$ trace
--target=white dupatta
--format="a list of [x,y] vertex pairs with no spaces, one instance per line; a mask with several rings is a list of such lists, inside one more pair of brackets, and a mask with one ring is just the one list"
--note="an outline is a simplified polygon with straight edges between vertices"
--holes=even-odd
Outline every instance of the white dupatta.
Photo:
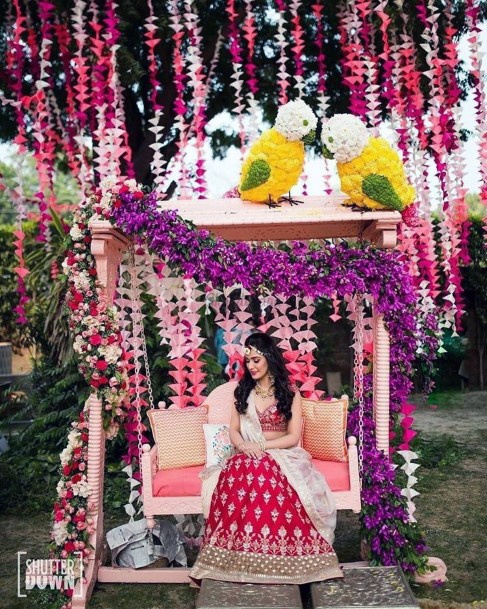
[[[284,449],[267,449],[266,451],[277,463],[290,484],[298,494],[300,500],[315,528],[331,546],[334,540],[334,531],[336,524],[336,509],[333,496],[323,476],[313,467],[311,457],[303,448],[293,447]],[[247,413],[240,415],[240,433],[244,441],[261,442],[265,440],[256,410],[253,390],[248,397]],[[209,512],[212,494],[216,487],[224,461],[219,465],[210,467],[204,470],[201,475],[202,481],[202,493],[203,513],[206,519]]]

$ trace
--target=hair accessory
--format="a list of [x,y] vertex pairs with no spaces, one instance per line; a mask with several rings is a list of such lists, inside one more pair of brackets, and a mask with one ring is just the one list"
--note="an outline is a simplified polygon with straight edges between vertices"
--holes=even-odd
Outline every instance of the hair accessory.
[[264,357],[266,357],[265,353],[261,351],[255,347],[251,346],[253,347],[245,347],[245,355],[250,356],[252,350],[254,351],[258,354]]

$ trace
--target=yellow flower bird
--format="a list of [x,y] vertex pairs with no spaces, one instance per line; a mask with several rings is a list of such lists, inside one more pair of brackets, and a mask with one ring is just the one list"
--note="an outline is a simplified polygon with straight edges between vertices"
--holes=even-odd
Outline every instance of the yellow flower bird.
[[[310,107],[303,100],[290,101],[280,108],[277,115],[274,127],[265,131],[257,141],[252,145],[242,166],[240,183],[238,189],[242,199],[266,203],[271,207],[277,206],[281,196],[289,191],[298,181],[303,169],[305,157],[304,148],[304,143],[311,143],[314,139],[317,120]],[[289,196],[288,202],[294,203]]]
[[322,133],[323,153],[326,158],[334,158],[337,162],[342,191],[349,196],[349,200],[344,202],[344,205],[351,205],[371,209],[393,209],[401,212],[414,202],[415,190],[408,182],[403,163],[399,155],[384,138],[370,136],[365,125],[358,117],[348,114],[337,114],[324,123]]

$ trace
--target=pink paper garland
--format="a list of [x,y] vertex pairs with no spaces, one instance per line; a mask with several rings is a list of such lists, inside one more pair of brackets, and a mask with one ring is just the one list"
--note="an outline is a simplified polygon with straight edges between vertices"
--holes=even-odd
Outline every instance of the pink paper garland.
[[286,104],[289,100],[288,94],[290,74],[287,70],[286,65],[288,61],[286,48],[288,45],[288,38],[286,24],[286,2],[283,0],[275,0],[278,12],[278,26],[277,33],[275,36],[275,40],[279,49],[279,56],[277,60],[278,68],[278,76],[276,85],[279,91],[279,104],[282,105]]

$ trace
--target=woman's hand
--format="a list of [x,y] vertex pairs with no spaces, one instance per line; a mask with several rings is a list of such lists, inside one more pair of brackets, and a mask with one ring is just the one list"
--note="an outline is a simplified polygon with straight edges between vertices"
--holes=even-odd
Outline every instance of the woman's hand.
[[262,450],[262,446],[257,442],[242,442],[237,447],[239,451],[253,458],[260,459],[264,455],[264,451]]

